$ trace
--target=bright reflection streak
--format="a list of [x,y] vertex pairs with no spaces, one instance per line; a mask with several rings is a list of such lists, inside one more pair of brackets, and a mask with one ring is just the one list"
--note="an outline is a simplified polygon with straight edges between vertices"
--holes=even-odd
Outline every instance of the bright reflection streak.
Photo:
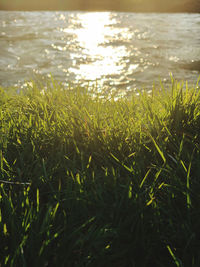
[[[118,75],[123,68],[124,67],[121,61],[122,57],[128,56],[127,48],[123,44],[115,46],[107,44],[112,40],[115,40],[118,35],[122,41],[132,38],[128,32],[128,29],[124,29],[114,28],[112,24],[116,24],[116,21],[110,17],[111,13],[95,13],[78,14],[77,23],[81,25],[81,28],[77,29],[73,29],[71,32],[75,33],[77,37],[76,41],[78,42],[82,50],[81,52],[82,54],[77,55],[77,58],[83,58],[83,54],[87,55],[85,56],[85,62],[78,65],[78,69],[76,68],[70,68],[69,71],[74,73],[78,79],[93,80],[99,79],[109,75]],[[69,28],[63,31],[69,32]]]

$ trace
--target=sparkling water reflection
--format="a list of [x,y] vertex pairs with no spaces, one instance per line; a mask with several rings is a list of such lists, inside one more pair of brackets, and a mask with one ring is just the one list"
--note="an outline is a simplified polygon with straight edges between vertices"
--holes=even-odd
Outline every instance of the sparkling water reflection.
[[51,75],[66,84],[70,83],[95,84],[101,91],[103,87],[106,93],[112,90],[125,94],[131,92],[137,88],[145,88],[149,90],[154,82],[160,80],[166,83],[170,83],[169,73],[172,72],[177,79],[186,79],[193,83],[198,77],[200,73],[200,14],[142,14],[106,12],[6,12],[0,11],[0,84],[4,86],[23,84],[25,80],[38,79]]

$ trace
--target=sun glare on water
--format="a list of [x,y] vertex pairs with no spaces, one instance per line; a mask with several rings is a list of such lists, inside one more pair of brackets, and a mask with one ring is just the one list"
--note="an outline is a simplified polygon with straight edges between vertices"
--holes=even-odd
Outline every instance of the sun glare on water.
[[78,55],[72,55],[75,61],[79,57],[85,57],[85,61],[75,67],[71,67],[69,71],[73,72],[76,75],[77,79],[92,80],[102,79],[106,76],[110,76],[119,74],[123,67],[123,63],[122,65],[121,62],[122,57],[127,56],[127,48],[123,45],[112,46],[110,41],[113,41],[116,37],[119,33],[122,38],[128,38],[128,34],[125,29],[124,33],[121,29],[112,26],[116,24],[116,20],[111,18],[111,14],[108,12],[97,12],[95,13],[81,13],[77,15],[76,22],[82,26],[76,30],[76,28],[72,30],[76,36],[76,40],[81,49],[81,53]]

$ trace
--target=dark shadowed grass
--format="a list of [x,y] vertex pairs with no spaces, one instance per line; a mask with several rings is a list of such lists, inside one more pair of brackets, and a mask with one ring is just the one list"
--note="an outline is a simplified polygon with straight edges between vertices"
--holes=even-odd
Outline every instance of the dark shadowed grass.
[[197,85],[194,89],[172,80],[172,87],[160,90],[154,89],[151,95],[145,92],[128,99],[100,98],[81,88],[65,89],[57,83],[49,84],[45,91],[35,84],[18,94],[2,88],[0,94],[0,266],[72,266],[160,267],[173,266],[196,267],[200,266],[200,193],[200,93]]

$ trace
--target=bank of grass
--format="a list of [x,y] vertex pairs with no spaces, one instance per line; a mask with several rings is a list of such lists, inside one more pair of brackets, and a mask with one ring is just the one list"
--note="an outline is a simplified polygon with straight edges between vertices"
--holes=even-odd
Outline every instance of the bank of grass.
[[150,95],[145,92],[128,99],[124,98],[117,100],[91,96],[91,92],[80,88],[64,89],[56,83],[48,85],[46,90],[42,90],[35,84],[29,86],[24,92],[16,93],[2,88],[0,94],[0,266],[64,266],[135,267],[200,266],[200,112],[200,94],[198,87],[190,88],[173,80],[171,88],[154,89]]

